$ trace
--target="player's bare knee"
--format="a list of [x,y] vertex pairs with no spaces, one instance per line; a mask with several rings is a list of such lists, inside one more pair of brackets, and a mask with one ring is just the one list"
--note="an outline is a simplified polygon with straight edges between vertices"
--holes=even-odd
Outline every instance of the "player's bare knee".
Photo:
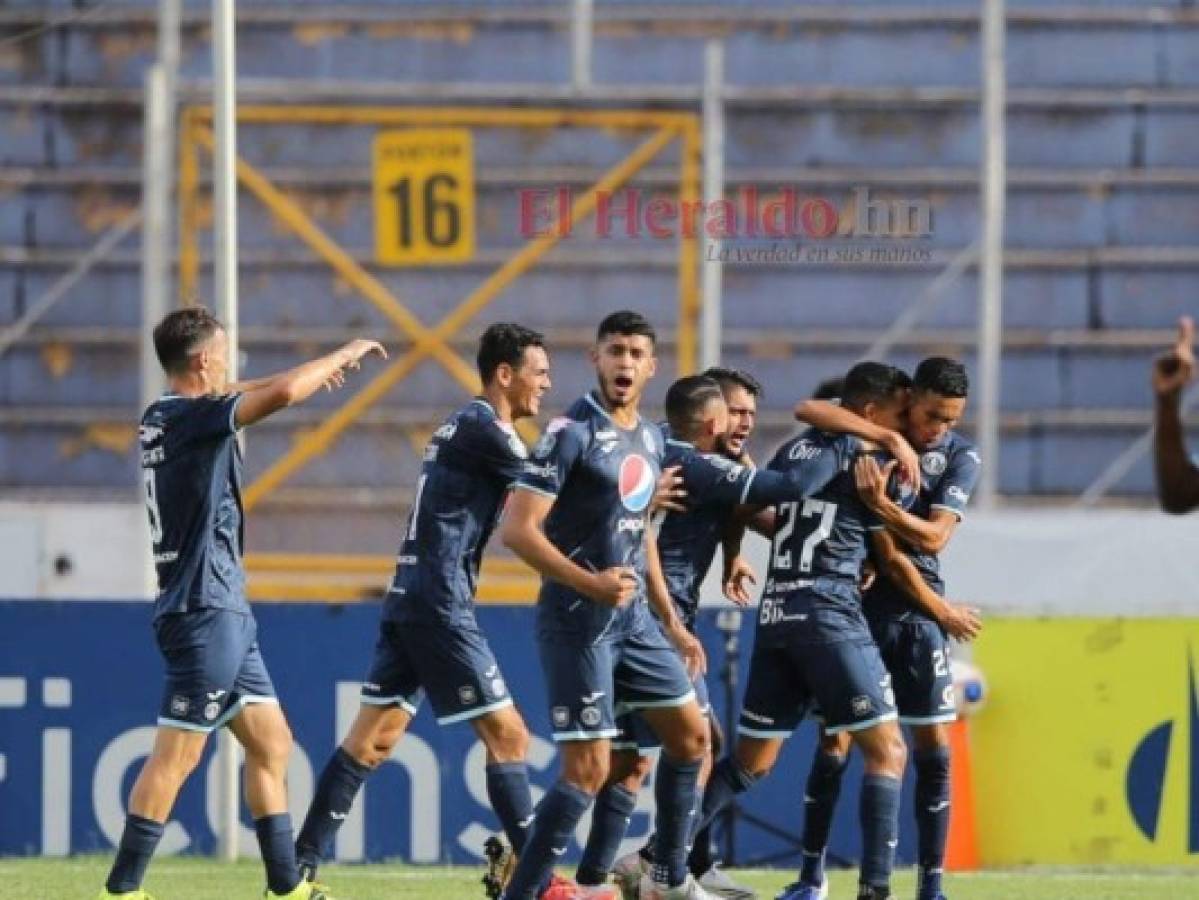
[[710,742],[707,727],[693,727],[663,738],[663,750],[673,759],[689,761],[698,761],[703,759],[710,750]]
[[527,727],[519,716],[513,715],[488,723],[487,727],[480,729],[480,735],[491,757],[498,762],[517,762],[526,759],[530,737]]
[[148,777],[175,783],[182,784],[198,766],[204,752],[204,743],[189,742],[174,747],[168,752],[156,752],[149,760],[146,767]]
[[892,724],[872,729],[868,732],[861,735],[858,741],[864,756],[866,771],[871,774],[883,774],[898,778],[902,777],[906,764],[907,750],[900,730]]
[[570,783],[591,794],[597,794],[607,781],[609,770],[609,753],[606,746],[601,747],[593,744],[576,746],[564,754],[563,765],[563,778]]
[[293,740],[289,728],[274,729],[270,733],[257,738],[245,748],[248,763],[252,762],[271,771],[285,771],[293,748]]

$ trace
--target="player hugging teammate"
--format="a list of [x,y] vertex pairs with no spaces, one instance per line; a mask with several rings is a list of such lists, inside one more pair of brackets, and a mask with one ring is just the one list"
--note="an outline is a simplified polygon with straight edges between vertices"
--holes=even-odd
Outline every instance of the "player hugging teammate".
[[[425,453],[356,721],[325,767],[294,850],[283,779],[290,738],[255,641],[255,627],[242,587],[239,429],[343,379],[343,371],[382,347],[364,340],[286,373],[237,386],[224,383],[224,331],[200,309],[171,314],[154,336],[173,391],[145,412],[141,432],[149,511],[161,588],[154,621],[168,673],[156,747],[135,788],[120,850],[101,898],[145,899],[140,883],[178,789],[198,759],[208,732],[227,723],[247,748],[247,790],[267,870],[267,897],[331,899],[316,871],[365,780],[399,742],[426,693],[441,724],[468,722],[487,748],[487,792],[516,858],[493,870],[488,893],[511,900],[658,899],[753,898],[715,865],[706,828],[730,801],[769,773],[785,740],[808,713],[822,721],[822,739],[806,785],[803,871],[779,900],[813,900],[825,896],[824,853],[849,746],[856,743],[866,762],[861,804],[863,850],[859,899],[887,899],[898,832],[899,791],[908,756],[899,723],[913,729],[921,900],[943,900],[940,881],[950,804],[946,725],[954,716],[949,639],[970,640],[981,628],[976,611],[946,601],[937,558],[960,521],[981,464],[974,448],[952,431],[967,401],[966,371],[955,360],[929,358],[911,378],[891,365],[863,362],[846,374],[838,403],[807,401],[796,412],[814,428],[784,444],[760,471],[745,453],[762,387],[747,373],[722,368],[678,380],[667,390],[664,426],[641,418],[640,399],[657,366],[655,329],[635,311],[614,312],[600,324],[592,354],[597,386],[549,424],[531,454],[514,431],[516,420],[537,414],[550,377],[543,337],[516,324],[492,325],[482,336],[477,359],[483,392],[437,428]],[[562,771],[535,811],[524,760],[529,735],[474,614],[473,597],[484,547],[497,526],[504,543],[542,575],[535,632]],[[737,552],[747,525],[773,540],[735,747],[713,767],[713,746],[722,740],[707,704],[704,651],[694,632],[700,586],[722,545],[725,596],[744,605],[753,575]],[[655,833],[641,853],[615,858],[657,748]],[[593,802],[596,813],[575,882],[551,870]],[[860,587],[868,557],[879,575],[864,595]]]

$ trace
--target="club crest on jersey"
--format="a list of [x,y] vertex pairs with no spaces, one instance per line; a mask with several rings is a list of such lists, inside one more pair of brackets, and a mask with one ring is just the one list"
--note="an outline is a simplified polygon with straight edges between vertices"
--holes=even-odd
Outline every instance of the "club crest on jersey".
[[921,458],[921,468],[924,473],[932,478],[941,475],[945,470],[947,466],[947,457],[943,452],[937,451],[932,451],[924,454]]
[[622,460],[619,471],[618,486],[621,501],[625,508],[632,512],[640,512],[646,509],[653,495],[655,484],[653,466],[640,454],[630,454]]

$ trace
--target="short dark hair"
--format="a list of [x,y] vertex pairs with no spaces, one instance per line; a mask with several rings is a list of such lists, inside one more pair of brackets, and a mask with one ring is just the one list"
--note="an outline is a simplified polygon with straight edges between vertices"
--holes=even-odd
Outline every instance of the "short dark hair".
[[164,371],[169,374],[180,374],[186,371],[189,358],[196,350],[211,339],[214,334],[224,329],[222,323],[203,306],[190,306],[170,313],[153,329],[153,340],[156,354]]
[[849,408],[860,409],[870,402],[888,402],[896,391],[911,386],[911,379],[901,370],[893,366],[877,362],[867,361],[856,364],[845,376],[842,397],[843,402]]
[[733,387],[741,387],[754,397],[761,397],[764,393],[763,386],[754,376],[744,370],[728,367],[713,366],[705,370],[702,375],[717,382],[723,393]]
[[811,399],[818,400],[833,400],[841,398],[844,392],[845,379],[841,376],[836,376],[824,380],[819,383],[811,395]]
[[922,361],[915,370],[914,387],[919,391],[926,391],[950,398],[967,398],[969,383],[965,367],[960,361],[945,357],[929,357]]
[[716,399],[723,400],[723,393],[719,384],[715,379],[701,375],[691,375],[676,380],[668,389],[665,400],[665,410],[672,432],[681,436],[686,434],[708,404]]
[[545,344],[543,334],[515,323],[496,323],[489,326],[481,336],[477,356],[477,367],[482,382],[486,384],[492,380],[499,365],[506,363],[514,369],[520,367],[525,350],[530,346],[544,348]]
[[597,343],[610,335],[620,335],[629,336],[638,335],[648,337],[652,343],[656,345],[657,336],[653,327],[641,313],[629,310],[622,310],[613,313],[604,318],[599,325],[597,331]]

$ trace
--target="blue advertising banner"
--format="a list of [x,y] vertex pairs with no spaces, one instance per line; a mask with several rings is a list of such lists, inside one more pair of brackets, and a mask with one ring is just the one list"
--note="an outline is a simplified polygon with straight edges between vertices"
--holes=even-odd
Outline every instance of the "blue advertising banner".
[[[149,604],[138,602],[85,602],[0,600],[0,854],[60,855],[110,850],[119,838],[129,789],[153,743],[155,718],[162,691],[162,664],[154,642]],[[336,849],[339,859],[470,863],[480,861],[483,840],[499,829],[486,798],[483,749],[467,724],[438,728],[430,710],[422,710],[391,759],[371,777],[339,836]],[[262,604],[256,609],[261,647],[297,741],[288,777],[293,817],[300,821],[311,797],[315,778],[356,713],[359,682],[369,664],[379,613],[377,604],[326,605]],[[807,723],[789,743],[774,774],[746,797],[735,830],[736,862],[771,861],[790,866],[797,860],[804,784],[814,745],[815,728]],[[537,797],[557,776],[556,750],[548,738],[548,711],[533,639],[533,608],[492,606],[479,609],[479,618],[532,732],[530,767]],[[162,854],[212,852],[218,815],[218,782],[211,748],[183,790],[160,848]],[[831,856],[850,862],[858,856],[857,798],[861,764],[855,761],[848,774],[832,838]],[[700,623],[709,658],[709,685],[720,722],[727,721],[725,637],[709,614]],[[644,790],[630,828],[626,849],[638,847],[652,828],[653,791]],[[910,860],[914,853],[909,786],[905,793],[900,859]],[[740,631],[740,672],[744,672],[754,628],[748,615]],[[244,808],[241,851],[254,856],[258,849]],[[580,851],[589,820],[583,820],[572,853]]]

